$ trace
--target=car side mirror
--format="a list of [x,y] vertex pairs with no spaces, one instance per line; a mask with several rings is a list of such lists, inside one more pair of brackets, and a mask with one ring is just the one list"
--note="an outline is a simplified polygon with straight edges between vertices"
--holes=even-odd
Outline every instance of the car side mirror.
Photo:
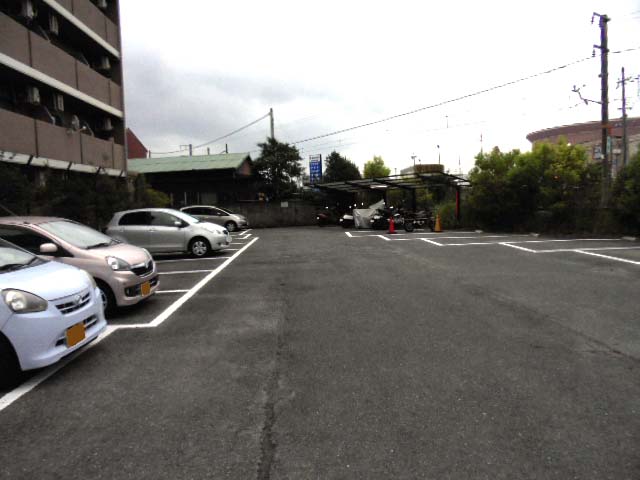
[[39,249],[40,253],[45,254],[54,254],[58,252],[58,247],[53,243],[44,243],[40,245]]
[[179,220],[175,220],[177,221],[174,221],[174,226],[180,228],[182,228],[184,224],[185,223]]

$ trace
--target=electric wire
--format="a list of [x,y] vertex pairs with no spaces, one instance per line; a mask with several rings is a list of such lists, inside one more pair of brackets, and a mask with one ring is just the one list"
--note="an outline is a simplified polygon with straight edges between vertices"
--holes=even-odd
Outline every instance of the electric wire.
[[[592,60],[596,57],[590,56],[576,60],[572,62],[514,80],[497,85],[471,93],[460,96],[406,112],[394,115],[378,120],[338,130],[328,133],[311,137],[293,142],[290,144],[295,145],[355,130],[390,121],[399,118],[442,106],[484,94],[552,73],[586,61]],[[632,48],[608,52],[611,54],[616,54],[623,53],[640,49],[640,47],[634,47]]]
[[[192,147],[192,149],[197,149],[212,144],[236,134],[237,133],[248,128],[270,116],[270,113],[269,113],[253,121],[248,124],[233,131],[227,134],[210,141]],[[158,155],[162,155],[178,153],[187,150],[187,148],[182,148],[176,151],[162,152],[153,152],[153,154]]]

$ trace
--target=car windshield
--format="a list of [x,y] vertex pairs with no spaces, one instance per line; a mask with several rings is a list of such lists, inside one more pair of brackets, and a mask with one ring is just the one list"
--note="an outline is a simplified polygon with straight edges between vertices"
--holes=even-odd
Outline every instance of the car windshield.
[[41,261],[38,257],[7,242],[0,240],[0,273],[4,273],[24,268]]
[[78,248],[87,249],[105,247],[117,243],[115,240],[87,226],[73,222],[61,220],[62,221],[54,221],[38,225],[44,230],[56,236],[62,240]]
[[185,221],[190,224],[193,224],[200,223],[200,220],[184,212],[175,210],[177,211],[171,211],[171,214]]

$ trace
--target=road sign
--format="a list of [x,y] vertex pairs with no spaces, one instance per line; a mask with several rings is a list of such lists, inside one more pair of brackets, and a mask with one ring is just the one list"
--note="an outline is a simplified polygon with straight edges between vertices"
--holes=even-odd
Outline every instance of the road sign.
[[310,183],[319,183],[322,179],[322,158],[320,153],[316,155],[310,155],[309,158],[310,180]]

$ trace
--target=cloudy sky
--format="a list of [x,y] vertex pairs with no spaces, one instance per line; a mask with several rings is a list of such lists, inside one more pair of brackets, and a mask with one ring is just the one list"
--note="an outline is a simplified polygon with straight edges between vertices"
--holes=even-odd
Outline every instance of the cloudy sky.
[[[438,159],[452,172],[469,171],[480,148],[530,149],[527,133],[554,126],[600,119],[600,105],[585,105],[571,89],[577,84],[585,98],[600,99],[599,50],[592,59],[593,45],[600,43],[598,20],[591,24],[592,12],[609,15],[611,117],[619,115],[621,92],[616,86],[623,65],[628,76],[640,76],[640,0],[497,1],[453,0],[449,2],[409,1],[285,1],[121,0],[127,124],[153,153],[176,151],[186,144],[201,145],[248,124],[274,109],[276,139],[296,144],[305,160],[313,153],[325,156],[335,149],[361,167],[375,155],[381,155],[393,172],[412,164],[412,154],[421,163],[437,163]],[[269,136],[269,122],[266,118],[244,131],[209,146],[211,153],[220,153],[227,143],[231,152],[250,152],[257,157],[257,144]],[[451,100],[565,65],[569,66],[507,87],[456,101]],[[304,140],[424,108],[415,114],[310,141]],[[637,106],[628,115],[640,115],[640,81],[628,86],[629,104]],[[204,146],[193,154],[207,153]]]

